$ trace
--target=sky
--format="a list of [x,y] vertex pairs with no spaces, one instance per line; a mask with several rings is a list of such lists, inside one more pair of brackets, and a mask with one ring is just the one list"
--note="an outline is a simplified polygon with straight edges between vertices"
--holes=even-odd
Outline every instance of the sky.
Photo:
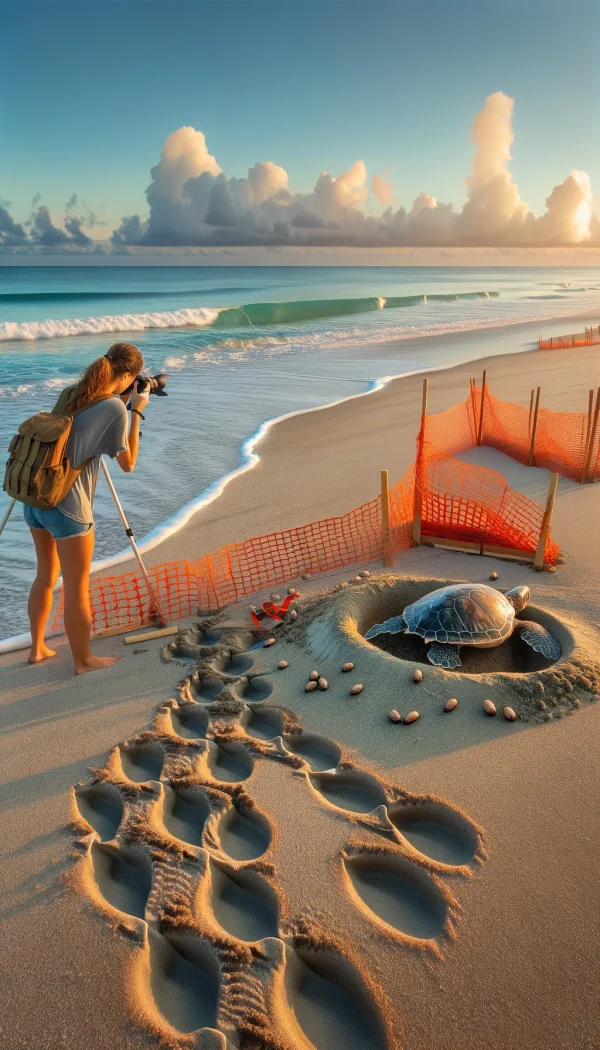
[[[600,67],[594,52],[600,21],[597,0],[454,0],[419,1],[307,0],[190,2],[83,0],[79,2],[0,0],[0,199],[14,227],[23,227],[28,244],[91,249],[83,239],[106,241],[120,228],[112,249],[136,245],[263,243],[407,244],[414,243],[573,243],[583,228],[579,208],[590,208],[600,190],[600,140],[596,134],[600,97]],[[496,138],[493,178],[519,190],[501,224],[492,219],[480,172],[478,188],[469,187],[476,150],[485,151],[490,134]],[[151,179],[164,149],[176,152],[194,186],[180,185],[169,162]],[[573,171],[579,173],[558,197],[552,222],[535,226],[554,187],[563,185]],[[480,112],[488,115],[477,144],[472,141],[473,121]],[[4,219],[4,248],[11,251],[17,238]],[[479,193],[467,219],[457,219],[472,192]],[[425,206],[429,212],[427,229],[416,219]],[[454,204],[452,221],[436,204]],[[582,240],[600,238],[593,222]],[[139,225],[122,226],[122,219],[138,215]],[[526,204],[530,220],[521,222],[520,204]],[[570,225],[559,211],[570,207]],[[65,243],[49,227],[65,231]],[[390,220],[377,221],[387,207]],[[479,230],[475,220],[487,208]]]

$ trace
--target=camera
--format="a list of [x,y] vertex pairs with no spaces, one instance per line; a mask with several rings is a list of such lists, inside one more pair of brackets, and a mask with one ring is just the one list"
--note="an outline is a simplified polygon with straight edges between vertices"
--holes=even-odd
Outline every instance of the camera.
[[164,373],[160,373],[153,376],[138,375],[132,384],[122,393],[127,395],[132,393],[135,387],[137,393],[142,393],[147,392],[152,395],[161,396],[168,396],[167,392],[165,388],[168,375]]

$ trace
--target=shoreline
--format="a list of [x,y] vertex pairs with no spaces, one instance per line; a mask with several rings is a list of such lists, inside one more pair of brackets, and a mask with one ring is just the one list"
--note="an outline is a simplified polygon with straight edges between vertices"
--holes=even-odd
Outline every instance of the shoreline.
[[[264,420],[255,431],[240,446],[241,463],[235,468],[214,481],[199,494],[178,509],[175,513],[145,534],[137,544],[142,555],[149,552],[184,529],[193,517],[220,498],[229,484],[255,467],[262,459],[256,449],[272,432],[274,428],[291,420],[329,411],[340,405],[346,405],[380,392],[391,384],[428,374],[450,372],[463,366],[463,362],[421,368],[380,377],[370,382],[367,389],[322,405],[301,409]],[[463,342],[465,336],[475,338],[478,332],[489,333],[508,328],[522,329],[538,322],[520,322],[512,325],[496,326],[492,329],[477,329],[467,332],[403,337],[384,345],[392,345],[412,339],[421,346],[441,339],[448,342],[454,339]],[[92,562],[92,573],[105,573],[108,568],[134,560],[129,549],[124,549],[117,554]],[[516,357],[526,353],[537,352],[534,347],[524,346],[507,354],[491,355],[484,353],[467,361],[469,365],[482,364],[507,357]],[[584,322],[598,317],[598,312],[576,315],[575,321]],[[557,353],[560,351],[544,351],[544,353]]]
[[[345,404],[378,392],[393,382],[425,374],[448,371],[460,365],[455,363],[421,368],[380,377],[371,381],[366,390],[320,405],[302,409],[269,418],[261,422],[258,427],[240,446],[240,464],[208,485],[203,491],[187,502],[172,515],[154,527],[137,542],[138,548],[143,555],[184,528],[194,515],[212,503],[221,496],[230,482],[250,470],[261,460],[255,449],[268,435],[274,427],[291,419],[329,410],[337,405]],[[474,338],[480,332],[492,333],[509,328],[520,329],[538,323],[527,321],[457,332],[403,336],[382,345],[393,345],[413,340],[421,345],[428,341]],[[92,562],[91,573],[104,573],[106,569],[132,560],[131,550],[124,549],[116,554]],[[598,318],[598,311],[583,314],[579,313],[572,319],[583,322]],[[509,355],[484,355],[469,359],[471,364],[494,360],[495,356]],[[535,352],[535,347],[523,347],[519,350],[513,350],[510,356],[524,353]]]
[[[521,347],[508,353],[484,354],[459,363],[436,365],[380,377],[370,382],[367,389],[329,403],[301,409],[265,420],[242,444],[240,450],[241,461],[237,467],[213,481],[198,495],[186,503],[167,519],[155,526],[136,543],[140,553],[146,555],[184,533],[195,517],[219,501],[232,483],[242,478],[260,464],[261,456],[255,449],[271,436],[275,428],[312,415],[331,412],[340,406],[347,406],[398,384],[429,374],[451,373],[468,365],[490,366],[494,361],[498,362],[531,353],[541,353],[545,356],[557,353],[575,353],[579,351],[537,351],[527,340]],[[538,323],[529,321],[459,332],[454,331],[438,335],[429,334],[404,336],[382,345],[391,346],[412,341],[420,348],[426,348],[441,341],[446,348],[454,341],[464,346],[465,338],[472,343],[479,333],[485,333],[489,339],[492,334],[500,336],[511,330],[522,333]],[[125,573],[135,568],[136,564],[130,548],[125,548],[115,554],[92,562],[91,573],[105,575],[117,565],[123,565]],[[0,654],[27,648],[30,644],[30,635],[25,633],[0,639]],[[573,317],[573,322],[582,323],[598,318],[598,313],[587,312]],[[178,560],[175,552],[169,556],[150,559],[150,565],[162,561]],[[208,553],[222,544],[217,544],[200,553]],[[352,508],[348,505],[338,512],[345,513]],[[241,542],[250,536],[238,536],[237,541]],[[320,520],[317,515],[308,520]],[[599,348],[589,347],[590,352]]]

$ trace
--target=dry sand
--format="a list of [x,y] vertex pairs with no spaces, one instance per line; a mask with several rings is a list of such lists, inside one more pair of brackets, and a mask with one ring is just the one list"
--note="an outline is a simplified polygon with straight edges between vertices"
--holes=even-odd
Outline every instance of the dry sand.
[[[246,1048],[349,1050],[407,1047],[416,1050],[595,1050],[600,1047],[599,968],[600,931],[595,916],[600,838],[596,809],[600,705],[593,703],[600,625],[600,575],[597,538],[600,486],[581,487],[562,481],[553,526],[567,561],[552,575],[514,564],[423,548],[399,556],[395,570],[408,577],[485,580],[494,568],[503,587],[525,581],[532,589],[532,616],[554,624],[566,653],[560,670],[496,666],[491,674],[448,674],[423,664],[423,683],[412,683],[412,664],[367,646],[360,637],[364,617],[398,585],[382,577],[326,599],[322,621],[307,614],[272,647],[243,655],[251,636],[182,635],[176,663],[160,661],[160,641],[126,649],[119,638],[98,643],[98,651],[125,655],[110,671],[73,679],[63,642],[56,663],[28,668],[19,652],[0,661],[2,853],[2,1045],[8,1049],[65,1047],[98,1050],[155,1045],[155,1036],[194,1046],[182,1033],[207,1024],[212,1031],[194,1042],[205,1050],[224,1050],[223,1031],[243,1030]],[[260,465],[230,484],[221,498],[152,554],[153,561],[198,554],[232,540],[344,511],[374,495],[381,465],[398,478],[413,458],[419,378],[395,382],[378,394],[279,424],[262,444]],[[494,393],[527,404],[529,387],[540,383],[548,407],[581,409],[600,377],[598,348],[495,359],[487,364]],[[447,407],[463,396],[472,365],[434,376],[430,410]],[[548,473],[526,470],[487,450],[475,450],[485,463],[510,467],[510,484],[542,499]],[[490,693],[525,716],[513,724],[481,714],[480,701]],[[304,693],[304,683],[314,666],[330,681],[327,692]],[[422,711],[414,726],[390,724],[389,708]],[[209,670],[227,686],[215,707],[200,706],[219,692],[200,682]],[[351,570],[301,586],[308,592],[352,576]],[[454,713],[440,713],[449,694],[461,701]],[[536,707],[538,681],[545,685],[546,712]],[[227,977],[217,1004],[217,962]],[[85,781],[76,810],[70,786]],[[348,696],[354,679],[365,684],[360,697]],[[345,657],[357,664],[350,676],[339,671]],[[89,782],[89,767],[98,768],[97,787]]]

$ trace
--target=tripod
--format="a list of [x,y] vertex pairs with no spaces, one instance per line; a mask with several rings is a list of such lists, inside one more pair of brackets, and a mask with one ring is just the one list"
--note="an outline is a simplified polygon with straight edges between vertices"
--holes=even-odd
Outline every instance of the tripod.
[[[103,457],[101,455],[100,463],[108,486],[120,517],[133,552],[145,582],[150,602],[150,618],[153,624],[158,627],[164,627],[166,622],[161,612],[158,600],[135,540],[122,506]],[[11,515],[17,500],[13,498],[0,524],[0,535],[1,535]]]

